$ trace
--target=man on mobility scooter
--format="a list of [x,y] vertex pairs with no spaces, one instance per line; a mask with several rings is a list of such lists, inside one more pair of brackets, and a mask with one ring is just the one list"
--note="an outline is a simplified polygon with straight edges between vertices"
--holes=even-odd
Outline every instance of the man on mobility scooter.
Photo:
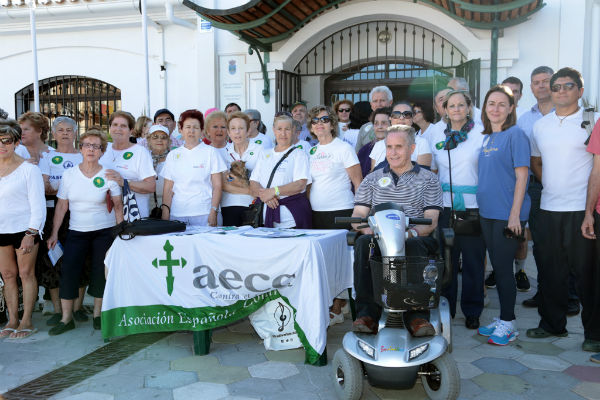
[[450,314],[447,300],[440,297],[442,277],[447,277],[443,262],[438,259],[438,240],[431,235],[436,231],[438,217],[442,209],[442,191],[437,176],[428,170],[411,163],[411,155],[415,147],[413,129],[407,126],[396,125],[389,128],[385,140],[387,166],[374,171],[365,178],[356,192],[353,218],[336,218],[337,222],[352,222],[354,229],[362,234],[355,242],[354,284],[356,292],[356,320],[353,325],[353,331],[345,335],[342,348],[336,352],[333,365],[338,396],[343,399],[359,399],[362,392],[362,377],[366,374],[371,385],[400,389],[410,389],[420,375],[429,398],[454,399],[458,396],[460,379],[456,365],[447,352],[451,350]]

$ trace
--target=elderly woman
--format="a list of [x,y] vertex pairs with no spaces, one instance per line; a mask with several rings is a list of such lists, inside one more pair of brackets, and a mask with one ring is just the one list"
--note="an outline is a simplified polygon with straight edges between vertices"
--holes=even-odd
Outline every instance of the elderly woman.
[[[0,201],[2,205],[0,209],[0,273],[5,283],[4,294],[9,315],[9,320],[6,326],[0,330],[0,338],[22,339],[34,333],[31,317],[38,290],[35,274],[35,264],[40,238],[40,232],[43,226],[46,212],[43,180],[39,168],[25,161],[14,152],[20,141],[20,131],[8,120],[7,123],[0,123]],[[18,315],[18,297],[17,276],[21,278],[23,289],[23,298],[24,312],[20,322]]]
[[229,157],[227,151],[226,146],[228,142],[227,129],[227,116],[224,112],[218,111],[212,111],[206,118],[204,122],[206,136],[210,141],[210,146],[216,149],[224,161]]
[[[414,113],[411,105],[407,102],[399,102],[394,105],[390,115],[391,125],[399,125],[412,126]],[[416,136],[415,137],[415,149],[411,155],[411,161],[428,169],[430,168],[432,159],[431,152],[428,141]],[[374,146],[369,156],[371,160],[371,170],[373,170],[376,166],[385,161],[386,154],[385,141],[378,141]]]
[[513,272],[513,261],[519,245],[518,239],[523,237],[523,232],[530,208],[530,199],[527,193],[530,159],[530,149],[528,137],[516,124],[515,100],[509,88],[498,84],[489,90],[485,97],[482,113],[484,139],[478,161],[478,172],[479,182],[476,195],[480,211],[481,229],[495,275],[498,294],[500,302],[500,316],[487,326],[479,328],[479,335],[489,336],[488,344],[505,345],[515,340],[518,334],[514,325],[515,316],[516,284]]
[[171,146],[171,142],[168,128],[161,125],[153,125],[150,129],[147,138],[148,149],[150,150],[153,166],[156,173],[156,186],[155,191],[151,199],[151,206],[152,208],[161,206],[164,186],[164,179],[161,174],[168,154]]
[[137,143],[147,148],[147,135],[149,130],[153,123],[152,119],[146,116],[140,116],[136,121],[130,140],[133,142],[134,139],[136,144]]
[[[237,111],[230,114],[228,120],[228,128],[229,136],[232,142],[226,145],[228,156],[225,162],[230,170],[223,173],[223,194],[221,202],[221,208],[224,226],[241,226],[244,221],[244,216],[247,211],[254,200],[248,181],[248,176],[239,176],[239,171],[234,171],[231,167],[231,163],[241,161],[247,172],[251,173],[254,169],[258,161],[262,154],[263,149],[262,145],[250,141],[248,137],[248,128],[250,121],[247,114]],[[240,162],[235,164],[239,166]]]
[[305,152],[295,146],[292,142],[295,135],[293,125],[292,118],[286,115],[282,115],[275,118],[273,128],[277,145],[273,148],[264,151],[250,177],[250,183],[253,195],[259,197],[265,205],[263,212],[264,226],[269,227],[292,228],[299,228],[310,229],[312,225],[310,204],[305,193],[307,184],[311,182],[308,158]]
[[[390,125],[390,108],[377,108],[371,115],[370,120],[373,125],[374,134],[375,136],[373,140],[362,147],[357,154],[360,162],[362,175],[364,177],[370,173],[372,169],[373,163],[370,157],[370,155],[376,143],[380,141],[382,142],[386,135],[387,129]],[[385,151],[385,144],[384,149]]]
[[478,184],[478,160],[484,136],[481,134],[482,128],[474,123],[471,112],[472,101],[467,92],[452,91],[446,94],[443,107],[447,124],[443,129],[441,125],[433,126],[430,138],[443,192],[444,209],[439,220],[440,229],[452,226],[462,220],[471,220],[474,226],[470,232],[455,228],[456,234],[451,256],[453,278],[449,285],[443,289],[443,294],[449,301],[451,315],[455,317],[457,300],[459,259],[462,255],[462,284],[460,305],[465,318],[465,326],[469,329],[477,329],[484,304],[484,273],[485,247],[478,223],[479,207],[476,196]]
[[[52,132],[57,144],[57,150],[47,157],[41,158],[39,165],[44,181],[47,203],[47,215],[44,231],[50,233],[53,229],[52,224],[55,212],[56,194],[65,171],[78,165],[82,162],[83,158],[80,152],[75,149],[74,144],[77,133],[77,123],[72,119],[65,116],[60,116],[53,121]],[[54,313],[46,323],[51,326],[57,325],[61,318],[61,305],[59,295],[59,281],[62,258],[57,261],[56,265],[52,264],[46,251],[38,253],[39,282],[49,291],[51,300],[54,306]],[[85,287],[80,284],[80,296],[75,305],[74,315],[76,320],[85,322],[88,318],[81,306]],[[69,219],[67,214],[58,232],[59,241],[64,245],[66,239]]]
[[16,151],[18,155],[32,163],[37,164],[44,154],[56,150],[45,143],[48,138],[50,127],[48,118],[39,112],[27,112],[18,119],[21,130],[21,142]]
[[[81,164],[64,172],[57,195],[58,199],[55,210],[52,233],[46,244],[52,250],[57,244],[59,231],[68,210],[70,212],[69,225],[64,251],[60,282],[59,294],[61,299],[62,315],[60,322],[49,331],[49,335],[58,335],[75,328],[73,313],[74,300],[78,297],[79,282],[86,256],[91,252],[91,272],[88,293],[94,298],[93,325],[94,329],[101,330],[101,320],[100,315],[105,284],[104,265],[104,257],[113,241],[112,228],[123,220],[123,208],[120,185],[109,178],[109,172],[98,162],[107,146],[106,138],[101,130],[91,129],[80,137],[80,147],[83,160]],[[108,193],[114,206],[110,211],[107,202]]]
[[114,143],[102,156],[100,163],[107,171],[107,179],[117,182],[120,187],[124,187],[124,180],[127,179],[130,190],[134,192],[141,218],[149,217],[149,206],[150,194],[155,191],[156,177],[149,151],[140,145],[131,143],[129,139],[135,124],[135,119],[130,113],[122,111],[116,111],[109,116],[109,131]]
[[[217,226],[219,207],[222,195],[222,178],[221,173],[227,169],[223,160],[214,147],[200,143],[204,121],[202,113],[197,110],[187,110],[182,113],[179,119],[179,129],[185,142],[184,146],[175,149],[168,154],[165,163],[162,173],[164,180],[162,218],[166,220],[170,219],[183,221],[190,226]],[[214,111],[211,115],[218,113]]]

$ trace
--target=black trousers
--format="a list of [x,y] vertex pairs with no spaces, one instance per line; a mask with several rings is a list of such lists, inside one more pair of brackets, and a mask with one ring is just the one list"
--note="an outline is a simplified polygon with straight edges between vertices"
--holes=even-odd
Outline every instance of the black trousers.
[[[354,285],[356,292],[356,297],[355,301],[357,317],[370,317],[378,321],[381,314],[381,308],[375,303],[369,259],[370,248],[368,247],[373,235],[362,235],[357,240],[354,247],[355,256],[354,265]],[[421,256],[425,257],[435,253],[438,243],[434,238],[428,236],[426,237],[410,238],[405,243],[405,252],[407,256]],[[376,241],[374,241],[375,245],[374,252],[374,256],[380,256],[379,248]]]
[[[600,307],[599,302],[600,290],[599,269],[598,262],[594,263],[593,256],[596,243],[583,237],[581,233],[581,227],[584,216],[584,211],[569,212],[557,212],[540,210],[539,216],[542,250],[542,265],[537,267],[543,283],[541,287],[538,311],[541,318],[539,326],[549,332],[558,334],[566,332],[568,299],[569,272],[573,273],[575,277],[577,293],[582,305],[582,320],[584,328],[584,335],[586,339],[600,340]],[[596,215],[596,227],[598,227],[598,219]]]
[[242,226],[244,219],[244,214],[250,207],[234,206],[230,206],[228,207],[222,207],[221,212],[223,220],[223,226]]
[[[514,311],[516,298],[516,283],[513,271],[513,263],[519,244],[517,240],[512,238],[506,238],[503,233],[504,229],[508,224],[508,221],[504,220],[489,219],[481,217],[480,219],[484,241],[489,253],[490,259],[495,275],[497,288],[500,304],[500,319],[504,321],[511,321],[515,319]],[[523,220],[522,227],[526,224]]]
[[77,298],[81,274],[85,264],[86,255],[91,254],[91,270],[90,281],[88,292],[91,296],[102,299],[105,286],[104,263],[105,255],[113,241],[112,228],[106,228],[94,231],[84,232],[69,230],[67,236],[64,252],[60,278],[59,295],[61,299],[71,300]]
[[[453,277],[449,284],[443,288],[442,293],[448,300],[452,317],[454,317],[456,313],[458,286],[458,269],[459,259],[462,253],[462,284],[460,306],[465,317],[480,317],[484,306],[484,276],[485,270],[484,263],[486,252],[485,244],[482,235],[478,236],[474,236],[456,235],[451,253],[451,258]],[[451,208],[444,208],[439,220],[440,238],[442,237],[441,229],[449,226]]]
[[346,210],[324,211],[312,211],[312,229],[346,229],[351,230],[352,228],[350,224],[335,224],[335,217],[351,217],[353,209],[344,209]]

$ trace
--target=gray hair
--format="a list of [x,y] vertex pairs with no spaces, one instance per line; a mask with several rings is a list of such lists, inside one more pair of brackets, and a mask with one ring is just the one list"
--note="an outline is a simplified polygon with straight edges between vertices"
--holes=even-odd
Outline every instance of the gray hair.
[[536,68],[531,72],[531,77],[532,79],[534,75],[542,74],[543,73],[551,75],[555,74],[554,73],[553,69],[547,66],[540,66]]
[[[454,88],[455,90],[459,90],[468,91],[469,87],[468,83],[466,79],[462,77],[454,77],[448,82],[448,86]],[[451,83],[453,81],[456,87],[452,86]]]
[[391,90],[386,86],[377,86],[372,89],[369,94],[369,100],[371,103],[372,99],[372,98],[375,93],[385,93],[388,100],[388,101],[392,102],[393,100],[393,95]]
[[55,118],[52,124],[51,131],[54,133],[59,124],[64,123],[71,125],[75,134],[77,134],[78,129],[77,124],[72,118],[65,116],[60,116],[56,118]]
[[390,133],[406,133],[407,135],[408,140],[408,144],[411,145],[415,144],[415,130],[411,126],[398,124],[399,125],[393,125],[387,128],[387,129],[385,137],[386,140]]

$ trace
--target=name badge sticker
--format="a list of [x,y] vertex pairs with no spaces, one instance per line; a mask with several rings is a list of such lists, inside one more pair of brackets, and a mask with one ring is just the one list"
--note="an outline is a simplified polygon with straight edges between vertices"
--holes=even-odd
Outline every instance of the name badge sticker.
[[378,183],[380,187],[384,187],[388,186],[391,182],[391,178],[387,177],[383,177],[378,180]]

